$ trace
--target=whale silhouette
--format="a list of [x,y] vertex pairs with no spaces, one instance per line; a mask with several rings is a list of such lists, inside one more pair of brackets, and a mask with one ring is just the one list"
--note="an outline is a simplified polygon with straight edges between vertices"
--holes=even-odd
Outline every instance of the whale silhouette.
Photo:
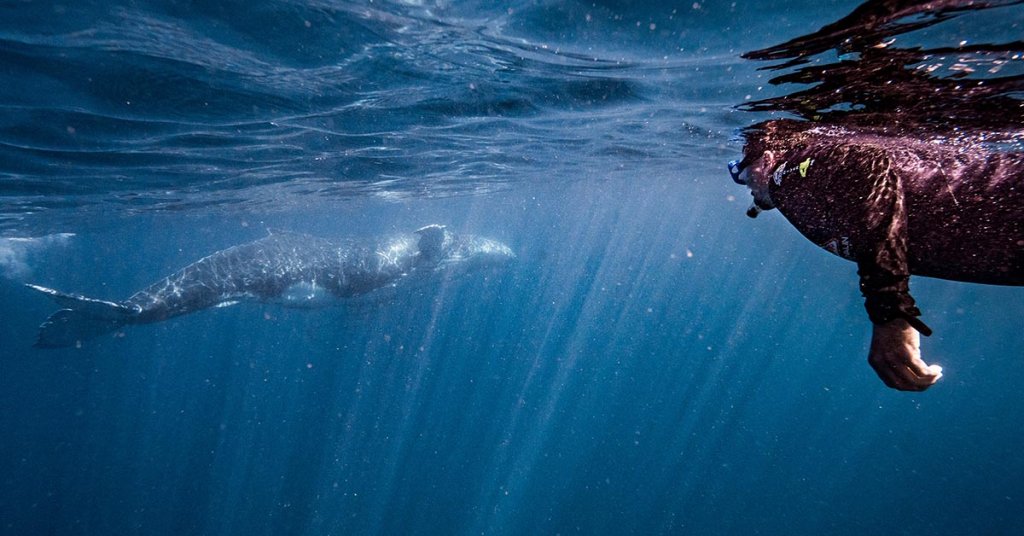
[[423,280],[434,274],[454,272],[463,273],[505,264],[516,256],[509,247],[498,241],[473,235],[458,235],[439,225],[429,225],[409,234],[402,234],[367,243],[352,241],[337,242],[299,233],[273,233],[261,239],[216,252],[137,292],[123,301],[110,301],[71,294],[32,284],[26,286],[51,297],[61,307],[40,326],[36,347],[53,348],[73,346],[126,325],[153,323],[207,308],[231,305],[244,300],[276,303],[290,307],[324,307],[411,280]]

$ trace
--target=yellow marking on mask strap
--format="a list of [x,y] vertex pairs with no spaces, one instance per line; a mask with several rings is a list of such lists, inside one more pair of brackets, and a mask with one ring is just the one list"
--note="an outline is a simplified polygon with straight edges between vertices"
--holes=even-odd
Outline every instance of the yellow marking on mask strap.
[[811,158],[807,158],[807,159],[799,164],[799,171],[801,178],[805,178],[808,170],[812,162],[813,162]]

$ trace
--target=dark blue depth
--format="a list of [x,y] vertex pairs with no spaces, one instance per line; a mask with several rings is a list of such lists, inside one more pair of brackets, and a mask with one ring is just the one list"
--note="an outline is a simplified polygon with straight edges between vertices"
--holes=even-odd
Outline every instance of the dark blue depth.
[[[260,2],[0,5],[0,265],[0,534],[239,534],[1015,534],[1024,529],[1021,382],[1023,290],[914,279],[914,293],[935,333],[923,348],[946,376],[927,394],[897,393],[882,386],[865,362],[869,333],[853,265],[813,247],[775,213],[747,220],[748,193],[730,181],[724,163],[740,155],[734,132],[765,115],[736,111],[735,104],[780,93],[741,53],[806,33],[849,12],[858,2],[575,3]],[[284,228],[332,238],[369,236],[431,223],[497,238],[513,246],[518,258],[508,270],[456,279],[351,306],[309,311],[246,303],[125,330],[75,349],[33,350],[36,328],[55,306],[20,284],[29,282],[116,300],[211,252]],[[972,29],[964,17],[921,39],[958,39]],[[10,238],[52,236],[30,247]]]

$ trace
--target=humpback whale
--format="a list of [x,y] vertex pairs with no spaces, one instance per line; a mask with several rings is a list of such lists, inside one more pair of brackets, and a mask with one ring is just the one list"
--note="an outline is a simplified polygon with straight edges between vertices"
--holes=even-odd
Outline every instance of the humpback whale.
[[231,305],[243,300],[276,303],[291,307],[323,307],[410,280],[428,278],[433,274],[470,271],[504,264],[514,258],[513,250],[499,241],[473,235],[456,234],[439,225],[429,225],[409,234],[402,234],[367,243],[353,241],[337,242],[298,233],[272,233],[261,239],[216,252],[137,292],[123,301],[110,301],[71,294],[32,284],[26,286],[52,298],[61,307],[40,326],[36,347],[49,348],[73,346],[126,325],[152,323],[212,307]]

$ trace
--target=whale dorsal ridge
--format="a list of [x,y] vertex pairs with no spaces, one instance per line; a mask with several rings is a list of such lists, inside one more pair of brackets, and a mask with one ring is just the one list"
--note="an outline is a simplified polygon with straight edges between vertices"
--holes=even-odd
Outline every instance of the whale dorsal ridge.
[[433,224],[418,229],[415,233],[419,236],[418,249],[421,255],[430,258],[436,258],[440,256],[443,251],[446,235],[446,229],[444,225]]

